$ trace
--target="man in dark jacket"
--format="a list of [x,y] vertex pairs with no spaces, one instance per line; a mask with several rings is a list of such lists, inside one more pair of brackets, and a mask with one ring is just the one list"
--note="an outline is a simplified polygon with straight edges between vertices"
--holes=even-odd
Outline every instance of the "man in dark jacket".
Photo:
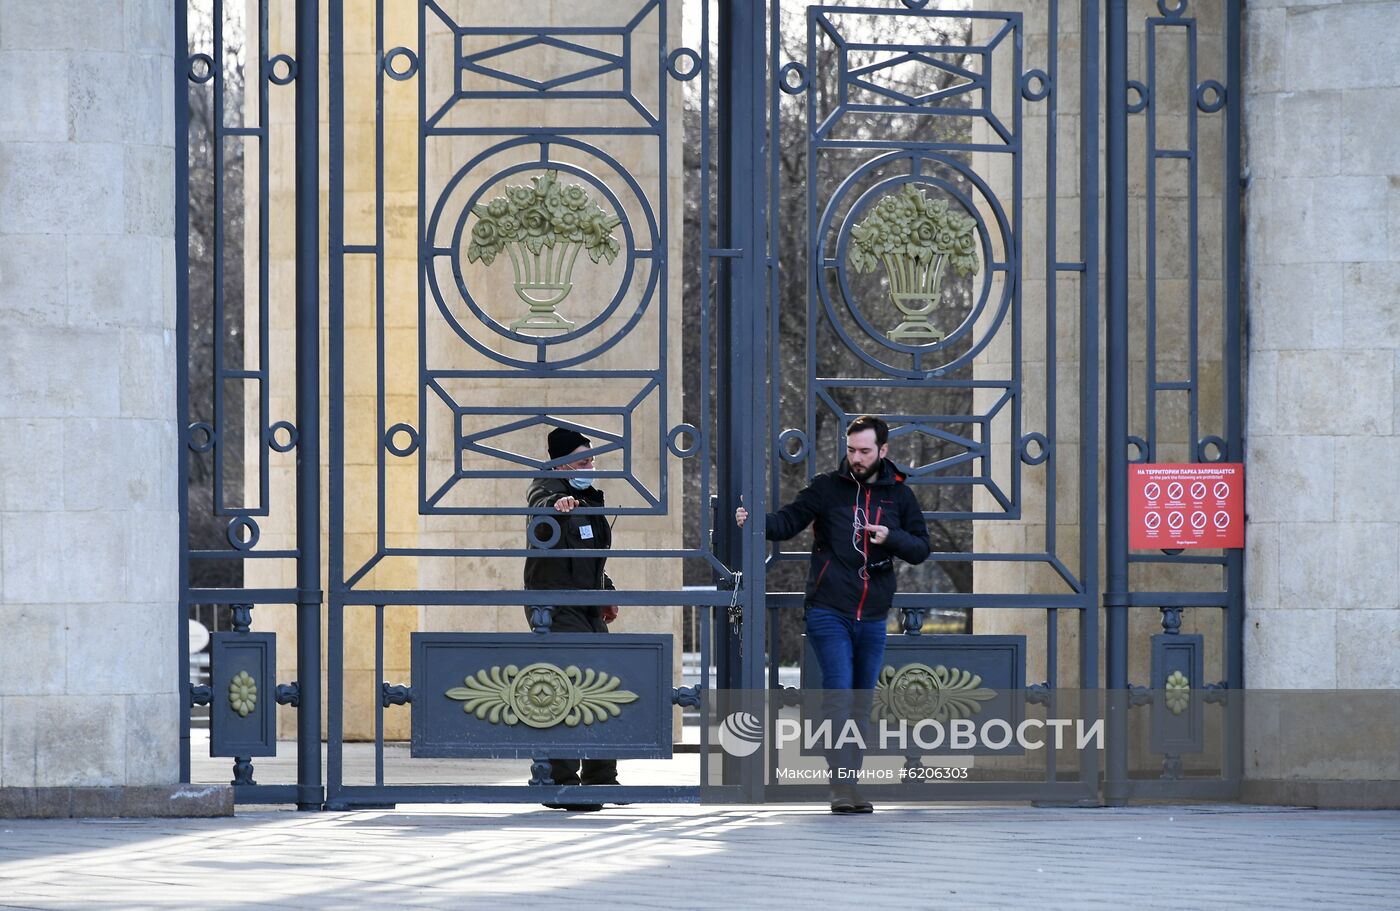
[[[579,507],[603,507],[604,496],[586,475],[534,479],[527,492],[528,505],[534,508],[553,507],[559,530],[558,540],[550,549],[556,552],[569,549],[606,550],[611,546],[611,527],[604,514],[571,515]],[[561,557],[527,557],[524,570],[524,587],[533,590],[614,590],[614,585],[605,572],[606,556]],[[591,759],[551,759],[551,775],[555,785],[590,785],[617,784],[617,760]],[[553,632],[605,633],[619,611],[615,605],[556,605],[550,628]],[[593,468],[593,457],[583,454],[592,448],[591,441],[573,429],[555,428],[547,437],[550,462],[569,459],[554,467],[561,472],[590,472]],[[600,810],[601,804],[547,805],[570,810]],[[551,535],[536,535],[547,540]]]
[[[787,540],[814,524],[814,543],[805,591],[806,632],[821,668],[827,718],[834,722],[834,740],[847,719],[854,717],[866,736],[869,712],[865,706],[877,683],[885,650],[886,620],[896,589],[894,558],[916,565],[924,561],[930,552],[929,536],[920,503],[894,464],[887,459],[889,426],[879,418],[861,415],[847,427],[847,456],[836,471],[815,477],[791,504],[765,516],[765,537],[769,540]],[[874,808],[855,791],[853,783],[862,763],[861,751],[851,748],[827,753],[833,776],[832,812],[840,813],[870,813]],[[749,515],[741,505],[734,515],[741,528]]]

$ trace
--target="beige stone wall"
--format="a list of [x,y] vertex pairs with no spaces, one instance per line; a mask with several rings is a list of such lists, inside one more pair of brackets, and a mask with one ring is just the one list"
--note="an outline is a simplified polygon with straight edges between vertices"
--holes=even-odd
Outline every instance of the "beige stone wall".
[[[3,794],[12,790],[175,785],[179,776],[178,539],[177,427],[175,418],[174,147],[171,4],[160,0],[40,4],[0,1],[0,806],[24,807],[26,800]],[[54,798],[59,814],[74,812],[66,798]]]
[[[424,72],[432,110],[452,91],[453,37],[443,22],[429,16],[425,67],[417,79],[384,82],[384,416],[375,417],[378,320],[373,257],[347,255],[345,277],[346,571],[351,574],[376,552],[378,429],[402,422],[419,427],[418,191],[418,82]],[[664,314],[659,290],[646,315],[613,349],[583,366],[609,370],[670,365],[670,388],[643,401],[632,416],[631,451],[634,473],[654,492],[667,472],[670,512],[658,517],[620,517],[615,524],[615,549],[681,545],[680,469],[673,457],[663,461],[662,394],[667,429],[680,421],[680,94],[668,79],[669,122],[674,130],[663,175],[658,141],[650,137],[589,138],[634,176],[652,204],[670,194],[669,224],[658,226],[669,242],[669,289]],[[345,235],[349,244],[374,243],[376,186],[373,3],[346,6]],[[390,548],[517,548],[523,545],[523,516],[419,515],[419,453],[407,458],[388,457],[385,474],[385,541]],[[384,558],[356,586],[363,589],[499,590],[522,588],[523,559],[430,557]],[[642,389],[634,380],[549,381],[474,378],[443,383],[458,404],[477,406],[621,406]],[[462,630],[516,632],[527,629],[521,607],[408,606],[385,609],[385,680],[408,682],[410,632]],[[636,113],[623,102],[459,101],[442,123],[453,126],[615,125],[636,123]],[[502,25],[622,24],[636,10],[628,3],[574,5],[536,2],[507,7],[471,0],[441,4],[462,23]],[[374,607],[345,608],[346,737],[373,737]],[[507,369],[452,332],[429,293],[424,352],[429,370]],[[426,218],[453,175],[476,155],[506,137],[454,136],[429,140],[424,180]],[[489,317],[507,325],[521,310],[507,256],[490,268],[463,261],[464,279]],[[575,287],[560,309],[574,318],[592,318],[621,281],[622,263],[593,265],[584,253],[575,270]],[[539,156],[539,145],[499,156],[471,172],[448,198],[448,233],[466,197],[487,182],[486,200],[502,193],[505,184],[527,184],[537,170],[495,182],[501,169]],[[453,472],[451,411],[430,394],[424,449],[429,497]],[[528,479],[462,479],[442,501],[446,506],[522,506]],[[611,559],[608,572],[621,589],[680,589],[679,561]],[[275,331],[291,357],[293,246],[290,237],[274,243]],[[519,359],[523,347],[483,326],[454,291],[450,269],[442,271],[449,310],[485,348]],[[279,632],[280,678],[292,679],[295,656],[294,608],[259,607],[255,626]],[[633,226],[645,224],[641,208],[597,157],[556,147],[555,157],[587,170],[616,191]],[[680,632],[678,608],[625,608],[613,630]],[[642,300],[635,289],[624,298],[616,314],[583,339],[558,346],[571,356],[616,333]],[[413,8],[388,6],[383,46],[417,47],[417,24]],[[577,63],[539,47],[529,59],[496,60],[541,80],[562,74]],[[522,455],[543,456],[548,427],[536,427],[496,438],[492,444]],[[635,67],[633,92],[657,113],[663,87],[655,67]],[[289,148],[275,145],[282,177],[273,189],[273,212],[293,211]],[[293,568],[254,567],[246,585],[294,585]],[[633,37],[634,60],[655,60],[655,16]],[[644,501],[619,478],[601,482],[612,505],[641,506]],[[386,711],[386,736],[407,737],[410,708]],[[294,478],[289,471],[274,477],[274,501],[285,502],[294,495]],[[575,420],[616,434],[624,430],[620,418],[584,415]],[[464,469],[521,468],[468,453]],[[291,94],[268,113],[273,122],[291,120]],[[290,50],[291,29],[281,22],[272,52]],[[601,469],[623,469],[620,453],[600,458]],[[282,709],[282,735],[294,731],[295,713]],[[284,520],[277,529],[290,547],[295,527]],[[669,26],[677,43],[678,16]],[[283,392],[294,390],[289,370]]]
[[[1272,2],[1249,5],[1246,18],[1247,164],[1250,174],[1246,252],[1249,281],[1248,451],[1249,455],[1246,650],[1247,684],[1256,689],[1392,689],[1400,687],[1399,486],[1394,468],[1400,418],[1395,391],[1400,337],[1400,156],[1394,128],[1400,114],[1400,2],[1342,2],[1328,5]],[[1274,750],[1277,732],[1254,728],[1248,745],[1247,774],[1260,778],[1395,777],[1392,751],[1388,775],[1377,774],[1373,763],[1362,773],[1317,743],[1311,756]]]
[[1400,489],[1392,469],[1398,428],[1394,383],[1400,335],[1400,164],[1394,128],[1400,105],[1400,38],[1382,23],[1400,23],[1400,4],[1345,2],[1326,7],[1274,1],[1251,8],[1247,18],[1248,164],[1249,372],[1249,565],[1248,683],[1265,688],[1400,687],[1400,602],[1397,598]]

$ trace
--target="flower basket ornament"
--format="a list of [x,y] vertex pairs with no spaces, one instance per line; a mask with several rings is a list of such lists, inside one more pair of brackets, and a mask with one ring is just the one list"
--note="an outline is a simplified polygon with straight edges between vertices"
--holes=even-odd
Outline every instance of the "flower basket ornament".
[[976,275],[981,267],[976,251],[976,218],[951,210],[945,198],[928,199],[920,186],[906,182],[901,188],[882,197],[863,221],[851,227],[848,262],[857,273],[873,272],[882,265],[888,281],[891,299],[904,318],[902,322],[886,334],[891,340],[927,344],[942,340],[945,334],[930,323],[929,316],[941,298],[943,282],[950,267],[961,277]]
[[467,251],[468,263],[480,260],[489,267],[503,251],[510,256],[515,276],[514,291],[529,308],[528,315],[509,324],[510,330],[571,331],[576,324],[564,318],[557,309],[573,288],[572,270],[580,252],[586,250],[593,262],[614,261],[621,247],[612,232],[622,223],[619,216],[605,213],[581,184],[560,184],[557,169],[531,178],[533,186],[506,186],[504,195],[471,207],[476,218]]

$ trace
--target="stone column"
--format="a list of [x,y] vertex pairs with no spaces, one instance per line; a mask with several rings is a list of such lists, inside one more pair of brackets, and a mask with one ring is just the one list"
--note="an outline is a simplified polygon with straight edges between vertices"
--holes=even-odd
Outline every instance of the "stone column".
[[50,3],[0,0],[0,431],[0,816],[185,815],[231,812],[231,789],[178,785],[178,535],[174,244],[173,15],[170,0],[68,0]]
[[[1400,480],[1395,469],[1399,416],[1395,375],[1400,361],[1400,156],[1394,129],[1400,114],[1400,2],[1341,2],[1329,5],[1282,1],[1249,5],[1246,18],[1247,253],[1249,318],[1246,681],[1251,690],[1375,690],[1400,688]],[[1276,749],[1287,715],[1274,727],[1250,726],[1245,768],[1253,800],[1400,805],[1394,728],[1388,745],[1371,730],[1364,733],[1381,751],[1356,753],[1357,732],[1304,727],[1287,750]],[[1302,696],[1280,696],[1284,710]]]

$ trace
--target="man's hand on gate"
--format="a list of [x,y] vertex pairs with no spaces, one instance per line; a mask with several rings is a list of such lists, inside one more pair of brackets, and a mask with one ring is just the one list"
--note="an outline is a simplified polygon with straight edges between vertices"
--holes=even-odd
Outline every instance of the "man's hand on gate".
[[615,621],[619,614],[619,607],[615,605],[602,606],[601,615],[604,622],[609,624]]
[[579,501],[575,497],[569,496],[564,496],[555,502],[554,507],[559,513],[570,513],[575,507],[579,505]]
[[748,512],[742,504],[743,497],[740,495],[741,505],[735,509],[735,519],[738,527],[743,528],[748,517]]

